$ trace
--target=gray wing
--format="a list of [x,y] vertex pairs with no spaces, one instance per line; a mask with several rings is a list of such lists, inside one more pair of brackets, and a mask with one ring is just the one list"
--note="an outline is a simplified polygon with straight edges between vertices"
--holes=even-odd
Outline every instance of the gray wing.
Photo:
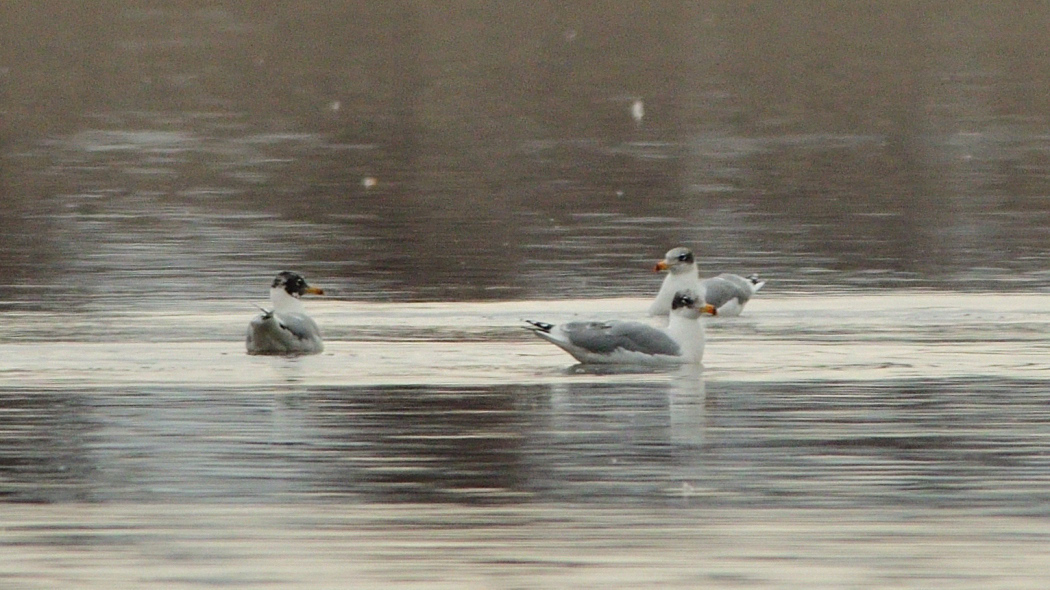
[[705,302],[719,308],[735,298],[740,300],[741,306],[750,299],[752,292],[745,279],[736,275],[724,274],[715,277],[701,280],[701,285],[704,289]]
[[290,314],[275,314],[281,327],[299,340],[310,340],[320,337],[320,331],[315,321],[310,317],[306,315],[295,313]]
[[595,353],[611,353],[619,349],[635,352],[658,355],[677,355],[681,353],[679,345],[664,332],[647,324],[636,322],[609,321],[611,322],[572,322],[560,326],[571,344]]
[[739,275],[730,273],[722,273],[715,277],[729,282],[737,286],[746,292],[751,294],[753,291],[753,283],[747,279]]
[[247,349],[250,354],[312,353],[323,351],[323,346],[320,331],[315,322],[308,316],[300,314],[275,314],[268,312],[254,318],[249,325],[246,340]]

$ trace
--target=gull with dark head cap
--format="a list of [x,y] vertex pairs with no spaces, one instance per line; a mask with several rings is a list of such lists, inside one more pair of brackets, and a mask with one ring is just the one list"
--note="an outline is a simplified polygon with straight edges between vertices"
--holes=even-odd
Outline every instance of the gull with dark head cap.
[[246,343],[248,354],[257,355],[271,354],[275,355],[288,354],[314,354],[322,352],[324,348],[320,330],[315,321],[306,314],[300,297],[305,294],[324,295],[324,290],[308,285],[303,277],[292,271],[282,271],[273,280],[270,290],[270,300],[273,308],[265,311],[250,322],[247,332]]
[[676,247],[667,252],[664,259],[656,263],[655,271],[666,271],[667,274],[656,297],[650,307],[649,316],[667,316],[671,310],[671,303],[675,293],[684,289],[691,289],[700,294],[705,302],[714,306],[720,316],[735,316],[740,314],[744,306],[750,299],[766,283],[753,274],[746,278],[733,274],[727,273],[701,280],[693,251],[684,247]]
[[696,292],[686,290],[674,294],[669,322],[667,328],[657,328],[645,323],[632,321],[581,321],[562,324],[528,321],[529,327],[536,335],[560,347],[582,363],[662,365],[700,364],[704,348],[704,329],[699,317],[705,313],[713,315],[717,312],[711,305],[705,305]]

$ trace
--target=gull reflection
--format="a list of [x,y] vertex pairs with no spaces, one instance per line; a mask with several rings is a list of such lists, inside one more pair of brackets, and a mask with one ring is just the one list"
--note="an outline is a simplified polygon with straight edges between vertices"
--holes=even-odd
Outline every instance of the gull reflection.
[[676,446],[699,447],[703,444],[706,422],[706,390],[702,369],[694,366],[684,366],[675,374],[668,392],[669,406],[670,439]]

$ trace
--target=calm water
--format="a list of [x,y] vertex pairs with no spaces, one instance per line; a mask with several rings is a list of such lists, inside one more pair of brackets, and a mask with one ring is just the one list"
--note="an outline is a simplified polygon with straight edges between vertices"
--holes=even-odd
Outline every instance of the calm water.
[[[146,8],[129,4],[0,4],[0,476],[0,587],[563,588],[1042,588],[1050,575],[1050,272],[1050,52],[1046,52],[1050,8],[1013,11],[972,2],[866,9],[715,1],[622,4],[351,2],[261,7],[256,4],[177,2]],[[521,328],[521,319],[640,318],[661,279],[650,269],[665,250],[680,243],[696,247],[704,272],[759,272],[769,283],[739,318],[711,319],[703,371],[588,369]],[[329,293],[306,303],[326,334],[326,353],[305,358],[260,358],[244,355],[243,333],[274,272],[293,267]]]

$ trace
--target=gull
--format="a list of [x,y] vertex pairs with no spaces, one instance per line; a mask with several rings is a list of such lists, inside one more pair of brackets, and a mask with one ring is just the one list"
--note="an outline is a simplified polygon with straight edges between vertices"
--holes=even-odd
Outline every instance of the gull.
[[704,328],[699,319],[702,313],[716,314],[714,306],[706,305],[696,292],[684,290],[674,294],[668,327],[658,328],[642,322],[630,321],[579,321],[557,324],[526,320],[535,334],[563,349],[582,363],[661,365],[700,364],[704,349]]
[[320,330],[314,320],[306,314],[300,298],[304,294],[324,295],[323,289],[309,286],[300,274],[289,271],[282,271],[273,280],[270,290],[270,299],[273,309],[265,310],[250,322],[247,332],[246,341],[247,352],[251,355],[280,354],[314,354],[322,352],[324,348]]
[[684,289],[692,289],[701,295],[705,303],[712,305],[717,309],[719,316],[737,316],[753,295],[764,286],[765,281],[760,281],[757,274],[753,274],[746,278],[735,274],[725,273],[706,279],[700,279],[693,251],[684,247],[676,247],[667,252],[664,259],[656,263],[655,270],[668,272],[655,299],[649,309],[649,316],[665,316],[670,312],[672,299],[675,293]]

